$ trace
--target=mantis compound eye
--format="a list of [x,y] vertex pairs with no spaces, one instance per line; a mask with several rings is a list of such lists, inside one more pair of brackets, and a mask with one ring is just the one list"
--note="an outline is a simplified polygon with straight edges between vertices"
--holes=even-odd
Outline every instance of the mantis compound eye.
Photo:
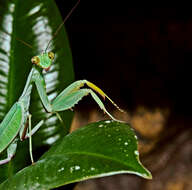
[[38,65],[40,61],[39,57],[35,56],[33,58],[32,56],[31,62],[34,64]]
[[48,55],[48,56],[52,61],[54,58],[54,53],[53,52],[49,52]]

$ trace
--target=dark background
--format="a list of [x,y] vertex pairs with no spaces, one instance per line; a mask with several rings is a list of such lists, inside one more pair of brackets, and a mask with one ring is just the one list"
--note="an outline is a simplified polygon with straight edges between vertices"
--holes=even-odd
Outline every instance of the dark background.
[[[190,8],[150,8],[142,5],[133,7],[129,6],[123,1],[116,1],[113,3],[110,1],[86,1],[82,1],[77,9],[65,24],[68,34],[71,46],[73,56],[76,79],[87,79],[95,83],[103,89],[121,107],[133,113],[139,106],[143,106],[149,110],[149,112],[156,108],[169,110],[169,115],[161,133],[152,139],[144,139],[144,144],[148,145],[153,144],[152,149],[141,158],[143,164],[153,173],[153,180],[149,181],[130,175],[119,175],[106,178],[102,178],[86,182],[90,186],[89,190],[102,189],[108,190],[117,189],[127,189],[136,190],[140,189],[149,190],[187,190],[192,189],[191,175],[192,163],[192,130],[191,125],[192,121],[191,80],[192,46],[192,12]],[[56,0],[63,17],[64,18],[76,1],[62,1]],[[87,113],[87,107],[93,106],[92,100],[87,98],[79,107]],[[151,117],[151,123],[153,123],[153,117]],[[154,131],[153,125],[150,130]],[[138,141],[142,142],[143,138]]]
[[[79,6],[66,23],[66,26],[71,46],[73,56],[76,79],[87,79],[94,82],[104,89],[110,96],[127,109],[133,109],[138,105],[144,105],[152,108],[157,107],[169,107],[173,112],[187,116],[191,116],[191,72],[192,50],[192,14],[190,10],[177,8],[131,8],[119,1],[115,4],[110,1],[108,5],[98,1],[81,1]],[[62,16],[65,17],[76,1],[56,1],[61,11]]]

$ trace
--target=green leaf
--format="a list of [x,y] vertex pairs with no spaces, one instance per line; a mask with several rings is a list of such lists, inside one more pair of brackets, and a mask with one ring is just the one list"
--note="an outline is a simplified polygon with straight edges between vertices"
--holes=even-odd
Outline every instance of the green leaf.
[[16,189],[22,190],[23,189],[31,189],[31,188],[40,190],[43,189],[49,189],[71,183],[93,178],[125,173],[135,174],[148,179],[152,178],[150,172],[145,169],[140,162],[137,147],[137,139],[133,131],[129,125],[112,121],[101,121],[99,122],[90,124],[77,130],[63,138],[61,142],[54,146],[34,165],[28,167],[19,172],[14,176],[3,183],[0,187],[1,190],[5,189],[9,190]]
[[[37,0],[39,1],[29,0],[25,1],[21,0],[0,0],[0,120],[1,122],[15,101],[17,101],[23,90],[29,72],[32,66],[31,58],[36,55],[42,53],[45,49],[49,41],[60,24],[62,23],[62,19],[54,1],[52,0]],[[57,36],[53,40],[51,44],[51,51],[55,52],[55,57],[54,64],[48,73],[45,73],[47,91],[50,99],[52,99],[62,90],[71,83],[73,82],[74,76],[72,62],[72,57],[65,29],[62,27]],[[48,118],[45,123],[33,137],[33,152],[36,159],[38,158],[38,152],[42,152],[45,150],[39,149],[43,146],[51,145],[68,133],[72,118],[72,112],[65,112],[61,114],[65,122],[65,126],[61,125],[55,115],[51,116],[45,113],[42,105],[39,100],[36,90],[32,91],[30,111],[32,115],[32,124],[33,126],[42,119]],[[27,141],[19,143],[16,156],[10,164],[4,166],[0,166],[0,181],[6,180],[6,178],[25,166],[30,162],[28,151],[28,143]],[[21,40],[31,45],[34,49],[31,49],[21,42]],[[0,160],[2,157],[1,153]]]

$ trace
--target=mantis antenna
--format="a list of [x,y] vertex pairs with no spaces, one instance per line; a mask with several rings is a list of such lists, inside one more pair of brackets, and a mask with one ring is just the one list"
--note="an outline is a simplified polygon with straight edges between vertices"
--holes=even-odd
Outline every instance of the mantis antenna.
[[[80,0],[77,1],[77,2],[67,15],[63,21],[58,27],[54,34],[53,33],[53,37],[50,39],[46,48],[45,51],[46,52],[49,47],[49,46],[51,42],[56,36],[64,24],[76,8],[80,2]],[[30,44],[24,41],[17,37],[16,36],[16,40],[20,41],[22,43],[28,47],[32,49],[35,49]],[[3,32],[5,33],[9,35],[10,35],[10,34],[4,31]]]
[[[20,42],[24,44],[26,46],[32,49],[35,49],[32,47],[33,46],[23,40],[15,36],[15,39]],[[3,31],[2,32],[10,36],[14,36],[14,35],[7,33],[9,32]]]
[[79,4],[80,2],[80,0],[77,1],[77,2],[70,11],[67,15],[63,21],[58,27],[54,34],[53,33],[53,37],[50,39],[46,48],[45,51],[46,52],[49,47],[49,46],[51,42],[56,36],[64,24],[73,12]]
[[16,37],[16,40],[20,41],[22,43],[28,47],[32,49],[34,49],[30,44]]

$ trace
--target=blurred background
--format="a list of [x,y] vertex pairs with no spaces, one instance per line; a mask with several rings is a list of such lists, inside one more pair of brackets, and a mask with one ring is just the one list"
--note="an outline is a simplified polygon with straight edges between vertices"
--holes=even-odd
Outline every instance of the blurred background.
[[[191,126],[192,120],[191,64],[192,60],[192,13],[190,9],[172,8],[134,8],[129,7],[122,1],[115,2],[107,1],[81,1],[77,9],[69,19],[65,25],[67,30],[72,50],[76,80],[81,79],[86,79],[91,81],[100,87],[122,108],[127,112],[123,114],[119,112],[108,102],[106,102],[107,108],[118,118],[126,121],[132,124],[139,138],[139,150],[141,155],[141,159],[144,164],[153,174],[153,180],[146,180],[133,175],[119,175],[92,180],[80,183],[76,186],[75,190],[114,190],[118,189],[125,190],[192,190],[192,130]],[[72,126],[72,131],[85,124],[107,118],[98,108],[94,101],[90,98],[85,98],[75,109],[75,115]],[[55,0],[64,18],[76,1],[63,1]]]

